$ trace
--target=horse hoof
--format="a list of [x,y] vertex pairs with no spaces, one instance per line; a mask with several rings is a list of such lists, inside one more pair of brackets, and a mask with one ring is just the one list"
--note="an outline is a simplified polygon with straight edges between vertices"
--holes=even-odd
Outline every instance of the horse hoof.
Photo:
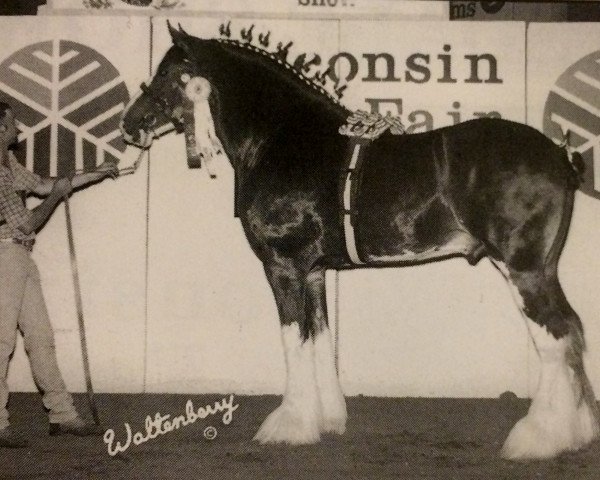
[[598,417],[599,413],[597,408],[590,408],[588,404],[584,402],[578,409],[578,416],[581,428],[581,432],[582,438],[586,445],[600,436],[600,425]]
[[321,423],[321,432],[325,433],[344,434],[346,430],[346,416],[336,418],[332,417],[323,419]]
[[286,405],[281,405],[268,416],[253,439],[263,444],[272,443],[286,443],[292,445],[312,444],[320,441],[319,423],[317,418],[311,418]]
[[[524,417],[514,426],[506,440],[501,451],[501,456],[506,459],[511,460],[524,460],[547,459],[551,458],[575,446],[575,438],[566,431],[560,432],[550,432],[548,426],[544,420],[540,420],[528,417]],[[556,435],[559,434],[560,438]]]
[[346,432],[347,413],[344,396],[340,396],[334,400],[326,401],[322,401],[322,407],[321,432],[326,433],[342,434]]
[[583,404],[575,413],[562,416],[555,412],[549,412],[545,415],[528,415],[520,420],[512,429],[502,449],[501,454],[503,458],[511,460],[531,460],[552,458],[564,452],[578,450],[586,446],[598,436],[599,430],[596,418],[587,404]]

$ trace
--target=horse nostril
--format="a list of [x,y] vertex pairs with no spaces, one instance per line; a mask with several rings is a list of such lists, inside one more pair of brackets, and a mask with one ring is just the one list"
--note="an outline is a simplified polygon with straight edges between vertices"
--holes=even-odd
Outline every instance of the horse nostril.
[[120,131],[124,133],[124,134],[131,135],[131,131],[130,130],[125,124],[124,120],[121,120],[119,124],[119,127]]
[[137,141],[139,136],[138,133],[132,130],[125,125],[124,121],[120,121],[120,129],[126,142],[128,142],[132,143]]
[[155,116],[151,114],[149,114],[144,117],[143,122],[146,127],[151,127],[155,125],[157,120]]

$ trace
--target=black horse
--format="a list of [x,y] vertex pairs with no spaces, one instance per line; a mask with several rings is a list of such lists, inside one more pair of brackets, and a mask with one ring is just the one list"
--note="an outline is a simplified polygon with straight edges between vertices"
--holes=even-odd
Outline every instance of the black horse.
[[[169,26],[173,44],[160,63],[156,75],[129,106],[122,119],[122,133],[133,144],[146,147],[170,124],[193,140],[190,111],[199,112],[204,104],[209,118],[195,118],[195,129],[208,129],[203,138],[218,151],[222,146],[235,171],[236,209],[250,245],[263,264],[278,307],[287,366],[287,382],[282,404],[266,419],[255,438],[262,442],[315,443],[323,432],[344,433],[347,415],[344,398],[335,372],[325,298],[325,270],[413,265],[462,255],[472,264],[487,256],[509,282],[539,354],[541,365],[540,383],[528,413],[512,430],[501,453],[508,458],[546,458],[585,446],[598,436],[600,419],[593,391],[583,367],[584,338],[581,322],[565,298],[557,276],[557,265],[569,228],[575,192],[581,173],[579,157],[528,126],[499,119],[480,119],[420,134],[394,135],[387,129],[376,140],[361,142],[338,132],[351,113],[322,88],[323,74],[310,81],[301,62],[287,63],[287,46],[269,54],[264,34],[256,47],[247,31],[242,40],[196,38]],[[207,158],[214,153],[199,144],[196,152]]]

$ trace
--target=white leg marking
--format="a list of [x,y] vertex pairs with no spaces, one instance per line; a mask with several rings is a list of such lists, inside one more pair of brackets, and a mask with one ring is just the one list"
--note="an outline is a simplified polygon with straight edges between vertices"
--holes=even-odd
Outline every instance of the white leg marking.
[[565,337],[557,340],[543,328],[528,320],[528,326],[534,340],[541,362],[541,369],[538,386],[527,415],[517,423],[510,433],[503,447],[502,454],[505,458],[520,459],[551,458],[565,451],[579,449],[591,440],[585,433],[579,413],[578,404],[581,394],[576,391],[577,386],[572,369],[566,364],[566,354],[569,338]]
[[592,411],[592,409],[587,402],[583,401],[577,411],[577,416],[579,421],[581,438],[584,446],[590,443],[597,438],[600,437],[600,425],[596,416]]
[[346,405],[345,401],[336,372],[330,329],[326,327],[316,335],[314,345],[315,343],[316,376],[322,411],[322,416],[321,431],[341,434],[345,433],[347,416]]
[[[502,449],[502,456],[507,459],[520,460],[552,458],[562,452],[577,450],[591,442],[598,434],[598,424],[588,405],[582,398],[581,386],[567,362],[567,352],[570,347],[571,338],[567,336],[557,340],[547,330],[531,320],[524,315],[528,330],[533,339],[541,364],[541,368],[538,386],[527,415],[513,427]],[[515,286],[509,280],[509,286],[522,312],[524,307],[523,299]]]
[[282,336],[286,360],[287,376],[287,382],[282,404],[267,417],[253,439],[263,443],[277,443],[284,442],[292,445],[314,443],[320,439],[321,409],[315,376],[314,345],[311,340],[303,342],[298,325],[294,324],[282,327]]

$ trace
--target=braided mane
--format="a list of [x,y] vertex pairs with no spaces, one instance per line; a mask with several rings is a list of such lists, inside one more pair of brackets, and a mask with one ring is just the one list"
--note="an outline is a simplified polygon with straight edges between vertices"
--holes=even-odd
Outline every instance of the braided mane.
[[325,99],[342,108],[340,100],[347,85],[339,86],[337,82],[333,85],[334,95],[325,88],[326,83],[331,79],[330,68],[322,72],[316,72],[311,78],[307,75],[313,67],[321,63],[321,57],[316,53],[311,60],[307,61],[305,53],[299,55],[292,65],[287,59],[290,48],[293,42],[289,42],[285,45],[281,42],[277,45],[277,49],[274,53],[266,49],[269,45],[270,32],[258,35],[260,46],[252,44],[254,24],[247,29],[241,29],[242,40],[230,39],[230,22],[226,25],[220,25],[220,34],[226,38],[214,39],[220,44],[236,48],[255,55],[259,58],[267,60],[283,74],[300,81],[301,86],[308,87]]

